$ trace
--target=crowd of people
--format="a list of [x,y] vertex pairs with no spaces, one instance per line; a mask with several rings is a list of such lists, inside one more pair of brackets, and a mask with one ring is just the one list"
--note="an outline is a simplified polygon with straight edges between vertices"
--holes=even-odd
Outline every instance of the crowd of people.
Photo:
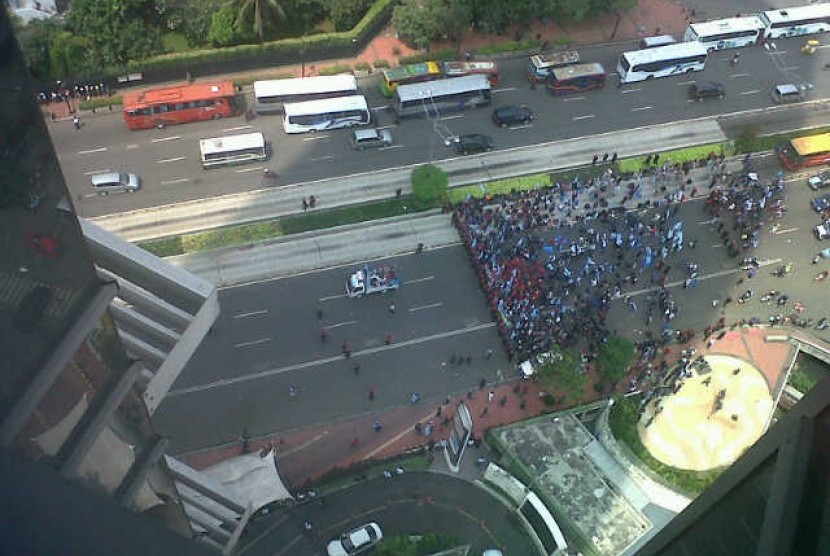
[[670,268],[669,257],[682,251],[685,245],[682,222],[677,219],[670,194],[660,197],[643,212],[600,208],[595,183],[585,187],[553,187],[512,193],[494,198],[469,198],[455,208],[454,219],[468,250],[510,356],[525,357],[550,350],[553,344],[564,346],[583,345],[585,353],[594,354],[610,334],[606,324],[606,316],[612,299],[623,297],[632,313],[639,312],[638,304],[623,293],[641,282],[659,286],[660,292],[645,310],[649,320],[657,308],[666,324],[676,316],[676,306],[670,292],[663,287]]

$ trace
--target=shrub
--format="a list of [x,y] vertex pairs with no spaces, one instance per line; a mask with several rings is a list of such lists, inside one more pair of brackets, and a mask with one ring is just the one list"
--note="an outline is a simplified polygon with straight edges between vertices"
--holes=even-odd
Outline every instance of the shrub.
[[600,347],[596,362],[597,369],[603,379],[613,384],[617,382],[623,378],[635,354],[635,347],[633,342],[629,339],[618,336],[612,336]]
[[401,58],[399,63],[402,65],[421,63],[427,61],[434,61],[455,60],[457,57],[457,52],[454,50],[443,50],[441,51],[426,53],[421,53]]
[[383,59],[377,59],[373,64],[374,68],[377,69],[389,68],[390,64],[387,60]]
[[517,51],[527,51],[537,49],[541,47],[541,41],[533,39],[535,40],[514,41],[496,44],[488,45],[475,49],[474,53],[478,55],[483,55]]
[[335,64],[337,65],[324,67],[319,69],[318,74],[322,76],[327,75],[333,75],[352,72],[352,67],[347,64]]
[[359,71],[371,71],[372,67],[373,66],[369,63],[364,61],[359,61],[354,64],[354,70]]
[[122,101],[121,95],[111,95],[113,96],[96,97],[81,101],[79,107],[82,110],[89,110],[108,107],[111,106],[121,105]]
[[446,173],[436,166],[430,164],[426,164],[413,169],[411,178],[413,189],[413,204],[416,210],[442,205],[446,198],[448,183],[448,177]]

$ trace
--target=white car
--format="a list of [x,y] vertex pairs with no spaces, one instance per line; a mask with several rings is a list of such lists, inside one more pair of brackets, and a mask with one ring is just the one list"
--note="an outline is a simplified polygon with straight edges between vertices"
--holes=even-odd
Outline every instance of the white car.
[[807,183],[810,188],[815,191],[822,188],[826,187],[830,187],[830,172],[824,171],[817,175],[808,178]]
[[362,553],[382,540],[383,536],[379,524],[372,522],[342,534],[338,539],[332,540],[327,546],[327,550],[328,556],[349,556]]
[[830,238],[830,220],[828,220],[818,225],[814,229],[814,234],[817,240],[824,240]]

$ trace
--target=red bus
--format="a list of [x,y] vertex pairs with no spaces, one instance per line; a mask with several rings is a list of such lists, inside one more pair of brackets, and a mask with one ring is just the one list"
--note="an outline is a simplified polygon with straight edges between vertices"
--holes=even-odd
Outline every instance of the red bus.
[[806,167],[822,165],[830,162],[830,133],[817,134],[819,135],[806,136],[792,139],[789,143],[776,149],[783,165],[789,170],[797,170]]
[[602,88],[606,80],[606,74],[604,68],[599,63],[589,63],[568,66],[552,69],[549,75],[548,83],[548,87],[552,94],[556,96]]
[[491,86],[497,85],[500,78],[499,69],[496,63],[491,61],[473,61],[469,62],[455,61],[444,62],[442,68],[444,76],[448,78],[476,74],[483,74],[487,76]]
[[130,130],[146,129],[195,121],[215,119],[235,115],[237,108],[234,87],[231,82],[222,82],[218,83],[201,83],[189,85],[167,87],[142,91],[125,92],[122,96],[125,123]]

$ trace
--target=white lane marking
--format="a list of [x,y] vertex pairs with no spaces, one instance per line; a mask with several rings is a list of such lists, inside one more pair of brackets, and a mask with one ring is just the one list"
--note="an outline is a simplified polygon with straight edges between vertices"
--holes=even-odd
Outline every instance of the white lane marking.
[[642,107],[632,108],[632,111],[635,112],[649,110],[653,109],[653,107],[651,106],[644,106],[646,107]]
[[85,172],[84,171],[84,175],[92,175],[102,173],[111,172],[112,170],[108,168],[104,169],[91,171]]
[[719,248],[724,247],[724,245],[720,243],[719,244],[715,244],[711,245],[711,248]]
[[510,129],[523,129],[532,128],[533,126],[533,124],[529,123],[528,124],[524,124],[516,126],[511,126]]
[[792,228],[781,230],[777,230],[776,232],[772,232],[776,235],[780,235],[794,232],[799,230],[798,226],[793,228]]
[[327,140],[331,138],[331,136],[330,135],[320,134],[313,134],[310,136],[304,137],[301,141],[307,142],[321,140]]
[[130,144],[126,145],[126,147],[127,150],[131,150],[139,148],[139,145],[137,144]]
[[740,95],[748,95],[755,94],[761,92],[761,90],[759,89],[754,89],[756,90],[752,90],[741,92]]
[[462,118],[465,117],[461,114],[459,114],[455,115],[445,116],[438,119],[445,120],[449,120]]
[[80,151],[77,153],[81,155],[90,154],[92,154],[101,152],[105,152],[108,150],[107,147],[98,147],[96,148]]
[[241,169],[237,169],[236,168],[235,173],[246,173],[251,172],[262,171],[264,167],[258,166],[260,167],[253,167]]
[[164,142],[181,139],[181,136],[171,136],[169,137],[159,138],[151,140],[151,143],[157,143]]
[[737,73],[733,74],[730,74],[730,78],[746,77],[750,75],[749,73]]
[[344,293],[339,293],[341,294],[325,296],[318,299],[318,302],[323,302],[332,300],[337,299],[345,298],[346,297]]
[[157,161],[158,164],[162,164],[167,163],[180,161],[185,159],[187,157],[181,156],[179,157],[175,157],[167,159],[161,159]]
[[[297,370],[318,367],[325,364],[343,360],[343,356],[339,354],[331,357],[294,364],[289,366],[271,369],[243,376],[225,379],[168,392],[167,396],[171,397],[211,390],[236,384],[270,377]],[[443,332],[409,340],[397,341],[392,344],[369,348],[356,352],[352,352],[352,358],[381,352],[394,350],[476,332],[493,328],[497,325],[491,322],[470,327]]]
[[262,339],[239,343],[234,345],[234,348],[240,348],[249,347],[269,342],[271,341],[271,338],[262,338]]
[[410,308],[409,307],[408,312],[412,313],[417,311],[443,307],[444,303],[442,302],[434,303],[416,307]]
[[642,90],[642,88],[632,88],[630,89],[625,89],[621,91],[622,94],[626,94]]
[[386,151],[390,150],[403,148],[403,145],[399,144],[394,144],[396,145],[392,145],[384,147],[380,147],[377,151]]
[[595,118],[595,114],[588,114],[590,115],[576,116],[571,119],[574,121],[578,121],[587,119],[591,119]]
[[786,66],[784,69],[788,71],[794,71],[800,68],[797,65],[795,66]]
[[264,310],[259,310],[242,313],[237,314],[233,315],[234,319],[250,317],[251,316],[256,316],[269,313],[267,309],[262,309]]
[[518,88],[514,87],[503,87],[505,88],[501,88],[492,90],[492,93],[497,93],[514,91]]
[[250,129],[254,126],[249,124],[247,125],[242,125],[228,128],[224,128],[223,131],[228,132]]
[[190,180],[187,178],[176,178],[176,179],[161,181],[160,184],[163,185],[169,185],[186,182]]
[[353,325],[358,323],[357,319],[351,321],[346,321],[329,325],[325,325],[321,327],[328,330],[329,330],[345,326],[348,326]]
[[678,86],[683,86],[693,84],[697,83],[696,82],[696,80],[688,80],[686,81],[680,81],[675,84]]
[[433,280],[435,277],[432,275],[429,276],[405,281],[403,285],[410,285],[418,283],[421,283]]
[[563,99],[563,101],[568,102],[573,101],[577,101],[584,100],[588,97],[582,96],[578,96],[580,97],[570,97]]
[[309,159],[308,158],[308,162],[323,161],[331,160],[335,158],[331,155],[324,155],[326,156],[317,157]]

